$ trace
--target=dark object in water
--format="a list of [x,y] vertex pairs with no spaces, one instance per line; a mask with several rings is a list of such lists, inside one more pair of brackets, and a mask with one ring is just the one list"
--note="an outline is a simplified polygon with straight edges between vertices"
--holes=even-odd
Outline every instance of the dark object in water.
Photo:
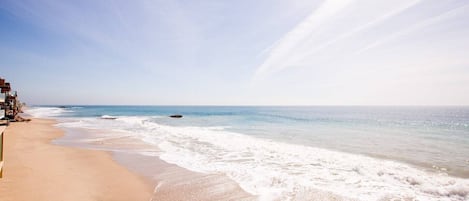
[[182,118],[183,116],[184,115],[176,114],[175,115],[171,115],[168,117],[175,118]]
[[58,107],[63,109],[70,108],[68,106],[60,106]]

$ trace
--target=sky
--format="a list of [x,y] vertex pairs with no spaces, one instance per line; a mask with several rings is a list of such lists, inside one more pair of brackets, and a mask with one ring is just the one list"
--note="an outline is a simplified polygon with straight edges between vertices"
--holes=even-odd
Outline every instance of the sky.
[[80,0],[0,0],[0,77],[8,79],[23,101],[29,104],[54,105],[77,104],[116,105],[469,105],[469,0],[255,0],[224,1],[220,0]]

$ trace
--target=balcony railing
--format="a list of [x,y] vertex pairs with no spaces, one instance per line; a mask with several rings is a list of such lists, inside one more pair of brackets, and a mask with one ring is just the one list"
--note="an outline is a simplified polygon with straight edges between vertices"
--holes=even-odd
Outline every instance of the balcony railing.
[[3,144],[4,140],[4,131],[6,127],[7,126],[0,126],[0,178],[2,178],[3,168],[4,160],[3,162],[4,146]]

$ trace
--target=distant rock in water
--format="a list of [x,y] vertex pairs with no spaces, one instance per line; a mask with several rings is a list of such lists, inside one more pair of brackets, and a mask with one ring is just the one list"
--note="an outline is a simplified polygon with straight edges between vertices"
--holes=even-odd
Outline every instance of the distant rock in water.
[[171,115],[168,117],[175,118],[182,118],[183,116],[184,115],[176,114],[175,115]]

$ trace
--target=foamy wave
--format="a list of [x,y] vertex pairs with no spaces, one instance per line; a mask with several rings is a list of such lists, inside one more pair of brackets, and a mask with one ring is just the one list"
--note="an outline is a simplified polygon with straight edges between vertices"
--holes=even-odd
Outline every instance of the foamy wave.
[[34,117],[39,118],[51,118],[59,116],[70,111],[63,108],[53,107],[33,107],[29,108],[24,112]]
[[122,123],[129,124],[135,126],[141,126],[148,120],[152,118],[153,117],[136,116],[119,116],[118,120]]
[[225,131],[215,131],[210,129],[195,127],[187,127],[183,128],[157,125],[158,133],[164,135],[164,140],[159,136],[157,140],[160,148],[164,153],[159,157],[164,160],[195,171],[209,173],[224,173],[239,183],[241,187],[248,192],[259,196],[261,200],[271,200],[275,199],[286,200],[303,200],[301,196],[314,189],[331,192],[346,197],[363,200],[399,199],[436,200],[466,200],[468,196],[469,182],[463,179],[449,177],[445,175],[426,172],[405,164],[363,156],[298,145],[277,142]]
[[75,122],[61,123],[66,127],[81,127],[103,129],[116,129],[130,133],[135,137],[157,146],[161,149],[160,158],[166,161],[194,171],[206,173],[220,173],[228,176],[238,183],[243,189],[252,194],[258,195],[260,200],[308,200],[311,191],[323,191],[353,199],[368,200],[467,200],[469,196],[469,179],[455,178],[442,174],[427,172],[406,164],[364,156],[299,145],[284,143],[266,139],[262,139],[227,131],[221,127],[177,127],[158,124],[153,122],[151,117],[119,117],[114,121],[95,119],[81,119]]
[[[56,125],[59,127],[70,128],[75,128],[98,129],[104,129],[117,131],[122,132],[134,132],[143,131],[147,129],[142,124],[153,117],[122,116],[116,116],[104,115],[99,118],[70,118]],[[107,118],[113,118],[113,121],[108,121],[110,120],[105,118]]]
[[107,115],[103,115],[99,118],[104,119],[116,119],[119,117],[115,116]]

